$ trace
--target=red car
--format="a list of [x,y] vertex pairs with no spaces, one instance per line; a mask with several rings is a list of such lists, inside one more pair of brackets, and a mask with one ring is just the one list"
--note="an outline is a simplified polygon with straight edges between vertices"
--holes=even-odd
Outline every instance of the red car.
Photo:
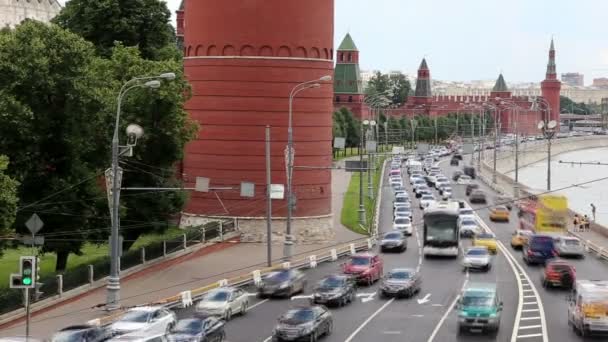
[[383,261],[377,254],[371,253],[361,253],[353,255],[347,263],[343,264],[343,272],[348,275],[352,276],[358,283],[364,283],[370,285],[383,277]]
[[554,260],[550,261],[547,261],[544,271],[541,277],[541,282],[544,288],[551,287],[560,287],[568,289],[572,289],[573,286],[576,280],[576,271],[574,266],[567,262],[562,260]]

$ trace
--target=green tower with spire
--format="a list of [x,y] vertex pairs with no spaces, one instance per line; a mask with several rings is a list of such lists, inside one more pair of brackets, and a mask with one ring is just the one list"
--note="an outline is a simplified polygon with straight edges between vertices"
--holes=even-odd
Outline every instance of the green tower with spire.
[[337,109],[341,107],[347,107],[354,113],[356,117],[360,118],[363,111],[364,94],[359,66],[359,51],[350,34],[347,33],[337,50],[335,71],[334,76],[334,102]]

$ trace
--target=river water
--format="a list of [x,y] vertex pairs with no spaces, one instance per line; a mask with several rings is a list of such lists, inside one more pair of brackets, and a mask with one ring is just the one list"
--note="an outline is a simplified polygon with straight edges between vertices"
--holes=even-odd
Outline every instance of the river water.
[[[551,187],[559,193],[567,196],[569,201],[569,207],[573,210],[582,214],[586,214],[592,219],[590,203],[596,205],[596,221],[603,226],[608,226],[608,166],[578,165],[560,164],[559,161],[588,162],[597,162],[608,163],[608,148],[597,148],[564,153],[553,157],[553,161],[551,166],[552,182]],[[518,181],[532,188],[540,190],[546,190],[547,180],[547,160],[520,169]],[[586,182],[592,183],[577,186],[572,186]],[[508,174],[513,178],[513,173]],[[590,182],[604,178],[603,180]]]

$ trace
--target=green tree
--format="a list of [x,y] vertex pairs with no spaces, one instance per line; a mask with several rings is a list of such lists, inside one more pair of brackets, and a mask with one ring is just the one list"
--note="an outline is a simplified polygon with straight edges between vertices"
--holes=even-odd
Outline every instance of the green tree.
[[[139,123],[145,130],[145,135],[138,141],[133,158],[123,159],[123,186],[162,187],[175,187],[179,185],[174,167],[182,158],[184,145],[196,134],[197,127],[189,119],[182,106],[189,96],[189,87],[183,76],[181,64],[176,60],[154,61],[142,59],[137,48],[115,47],[110,59],[96,57],[94,46],[80,37],[57,26],[28,21],[11,31],[0,34],[0,72],[7,74],[0,81],[0,113],[11,113],[0,117],[0,153],[8,156],[11,161],[7,173],[19,181],[19,209],[16,222],[17,231],[23,231],[23,222],[35,211],[45,222],[44,233],[54,236],[46,241],[43,251],[57,253],[57,270],[64,270],[69,253],[79,254],[86,240],[104,241],[109,233],[109,213],[102,175],[110,165],[110,146],[116,109],[116,97],[122,84],[134,77],[172,71],[177,73],[177,79],[156,90],[132,90],[124,101],[120,132],[130,123]],[[141,233],[166,229],[168,220],[182,208],[185,198],[182,192],[122,194],[123,233],[127,248]]]
[[7,168],[9,163],[7,156],[0,155],[0,234],[5,235],[9,232],[15,219],[18,203],[17,192],[18,182],[4,173]]
[[119,42],[126,46],[138,46],[144,59],[161,60],[169,58],[177,58],[180,54],[177,49],[175,32],[171,23],[171,14],[168,9],[165,1],[157,0],[69,0],[53,22],[83,37],[95,45],[98,53],[105,57],[110,57],[115,43]]
[[565,96],[560,96],[560,106],[561,110],[570,113],[584,115],[591,114],[595,113],[594,109],[589,107],[588,105],[583,102],[578,103]]
[[4,75],[0,80],[0,112],[11,115],[0,115],[0,153],[8,156],[11,161],[6,172],[21,183],[18,194],[20,200],[16,223],[16,232],[26,232],[23,223],[34,212],[38,212],[45,223],[44,234],[57,233],[55,239],[47,239],[43,251],[57,253],[57,270],[64,269],[69,253],[80,253],[84,239],[92,237],[87,231],[91,217],[100,216],[95,201],[83,199],[103,198],[102,192],[96,181],[101,176],[99,155],[103,156],[103,150],[99,147],[108,139],[99,134],[104,121],[98,110],[100,104],[98,91],[87,76],[87,70],[95,59],[93,46],[78,36],[61,28],[27,20],[13,31],[0,33],[0,72]]
[[385,94],[390,102],[389,105],[398,106],[406,102],[411,90],[411,83],[405,75],[399,72],[399,73],[384,74],[378,71],[369,81],[365,90],[365,93],[370,96],[381,94]]
[[355,147],[359,146],[360,140],[360,125],[359,121],[355,119],[352,112],[346,107],[341,107],[338,111],[334,113],[334,125],[339,124],[341,131],[342,137],[346,137],[346,147]]

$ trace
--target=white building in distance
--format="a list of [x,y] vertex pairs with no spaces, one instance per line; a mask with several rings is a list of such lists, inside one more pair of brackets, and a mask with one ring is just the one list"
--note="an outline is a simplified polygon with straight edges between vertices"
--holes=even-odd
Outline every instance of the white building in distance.
[[9,27],[14,27],[26,19],[31,19],[44,22],[48,22],[58,14],[62,8],[57,0],[0,0],[0,28]]

